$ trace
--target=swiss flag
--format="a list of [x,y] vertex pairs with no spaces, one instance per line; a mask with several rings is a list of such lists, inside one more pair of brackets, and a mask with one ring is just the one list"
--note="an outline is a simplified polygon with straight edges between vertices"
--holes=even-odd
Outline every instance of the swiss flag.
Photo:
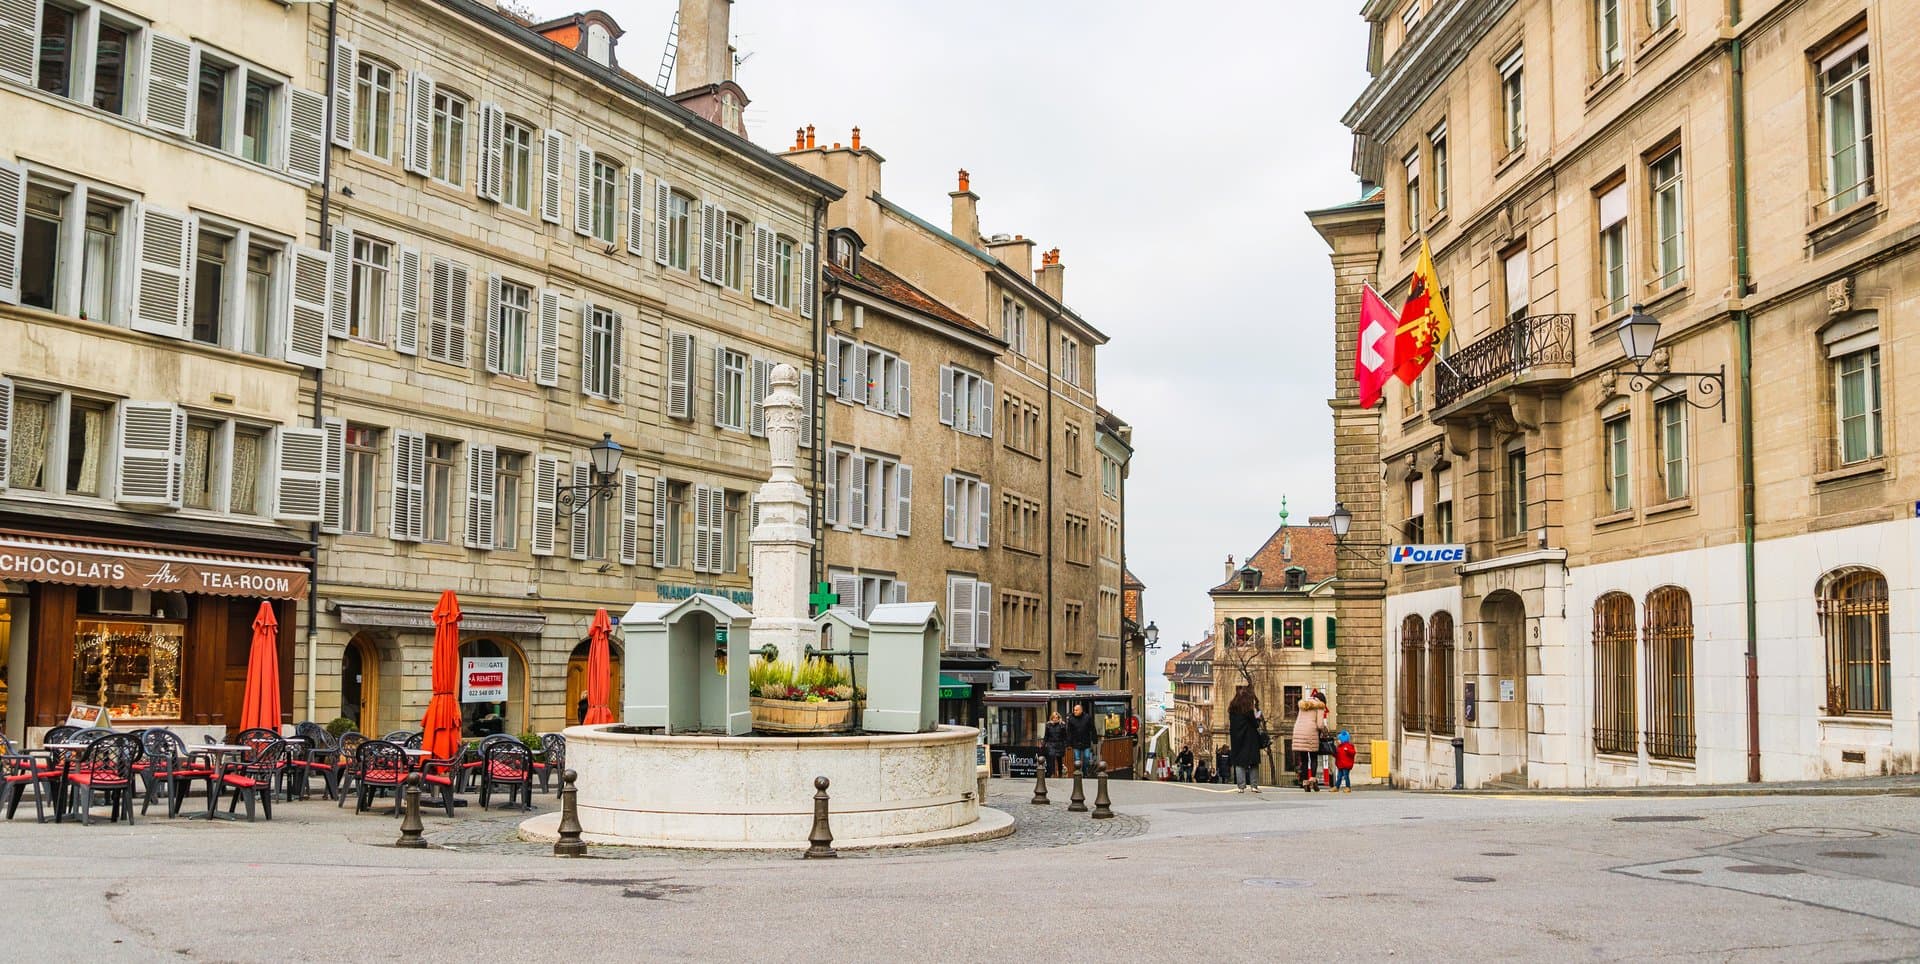
[[1394,374],[1396,367],[1396,335],[1400,322],[1399,317],[1371,286],[1363,283],[1362,300],[1358,323],[1359,334],[1355,362],[1355,375],[1359,390],[1360,402],[1363,407],[1372,408],[1379,402],[1384,385]]

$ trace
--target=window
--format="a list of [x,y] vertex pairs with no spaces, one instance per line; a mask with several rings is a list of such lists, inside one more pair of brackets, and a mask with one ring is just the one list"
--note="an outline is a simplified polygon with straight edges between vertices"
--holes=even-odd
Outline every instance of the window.
[[355,234],[353,241],[348,328],[349,337],[384,343],[387,330],[385,311],[392,256],[392,245]]
[[1079,426],[1069,423],[1064,426],[1063,458],[1065,469],[1069,474],[1078,475],[1082,472],[1081,443],[1082,434]]
[[1023,356],[1027,354],[1026,307],[1010,297],[1002,297],[1002,315],[1003,335],[1013,353]]
[[746,259],[746,249],[747,223],[741,218],[729,216],[725,221],[724,236],[724,282],[726,286],[737,291],[743,290]]
[[[133,105],[128,94],[135,81],[133,71],[137,56],[139,28],[110,18],[99,11],[73,10],[50,3],[39,4],[41,21],[37,67],[39,89],[72,100],[87,96],[92,107],[114,114],[127,115]],[[30,22],[33,15],[30,11],[25,14]]]
[[984,548],[990,544],[991,519],[990,486],[974,478],[950,473],[944,480],[945,509],[943,539],[959,548]]
[[213,510],[217,508],[218,479],[224,474],[223,454],[220,450],[222,427],[218,422],[201,419],[190,419],[188,423],[183,470],[183,506],[192,509]]
[[1623,180],[1598,195],[1597,204],[1599,230],[1600,282],[1603,318],[1611,318],[1624,313],[1629,306],[1630,293],[1627,272],[1627,189]]
[[1420,153],[1416,150],[1407,155],[1403,160],[1405,183],[1404,201],[1406,214],[1407,233],[1411,234],[1419,231],[1421,226]]
[[1037,551],[1042,532],[1040,517],[1040,507],[1037,501],[1009,492],[1002,492],[1001,505],[1003,517],[1003,545],[1007,548],[1031,552]]
[[180,718],[184,654],[188,653],[185,612],[176,611],[167,613],[175,618],[115,617],[110,620],[84,617],[76,621],[71,672],[73,702],[102,705],[115,723]]
[[993,597],[991,584],[980,581],[972,575],[949,573],[947,577],[947,621],[946,648],[950,650],[986,650],[991,648],[993,641],[990,618]]
[[369,535],[373,533],[378,435],[376,429],[360,425],[348,425],[345,434],[345,451],[346,459],[343,492],[343,531],[349,534]]
[[192,294],[191,338],[197,342],[213,345],[225,345],[229,341],[225,321],[228,315],[227,282],[231,276],[229,266],[234,240],[211,231],[201,230],[195,249],[195,269]]
[[1430,155],[1432,159],[1433,201],[1433,208],[1436,218],[1448,210],[1449,198],[1449,159],[1447,147],[1447,129],[1444,121],[1429,133],[1428,138]]
[[1076,387],[1080,387],[1079,345],[1070,335],[1062,334],[1060,341],[1060,357],[1058,371],[1061,379],[1066,383]]
[[1649,24],[1651,29],[1656,32],[1660,30],[1673,21],[1675,15],[1674,0],[1649,0]]
[[203,56],[198,69],[195,120],[195,140],[201,144],[226,151],[228,143],[230,91],[234,69]]
[[1502,133],[1502,144],[1509,154],[1520,150],[1524,145],[1526,137],[1526,125],[1524,95],[1524,63],[1522,51],[1514,51],[1499,67],[1501,101],[1503,122]]
[[1405,490],[1407,517],[1403,527],[1403,541],[1410,544],[1421,544],[1425,542],[1425,479],[1420,476],[1415,476],[1407,480]]
[[1502,535],[1509,538],[1525,535],[1529,530],[1527,457],[1525,449],[1515,449],[1507,452],[1503,513],[1502,511],[1503,530]]
[[1604,422],[1605,460],[1609,510],[1613,512],[1625,511],[1632,506],[1631,488],[1630,419],[1625,413],[1608,419]]
[[1882,395],[1879,346],[1875,346],[1843,355],[1832,361],[1835,384],[1839,455],[1842,464],[1852,464],[1881,457],[1883,453],[1883,434]]
[[[587,502],[585,517],[585,559],[604,562],[608,557],[607,548],[609,531],[617,522],[617,503],[615,499],[590,498]],[[575,484],[590,476],[590,465],[589,472],[584,474],[577,469],[574,476]],[[573,534],[577,539],[580,531],[576,529]]]
[[1887,716],[1891,711],[1890,605],[1887,581],[1878,571],[1857,568],[1824,577],[1818,605],[1826,648],[1827,701],[1823,711],[1830,716]]
[[1421,708],[1426,694],[1424,685],[1425,635],[1425,621],[1417,614],[1409,614],[1403,619],[1400,643],[1401,682],[1399,700],[1402,729],[1407,732],[1425,732],[1428,727]]
[[669,192],[667,196],[667,209],[665,216],[667,235],[668,266],[678,270],[688,270],[691,262],[693,238],[692,233],[692,200],[679,192]]
[[1530,277],[1528,248],[1524,242],[1502,255],[1506,324],[1514,324],[1527,317],[1530,305]]
[[29,183],[27,194],[26,214],[23,225],[20,275],[21,305],[57,311],[63,227],[65,223],[66,193],[44,184]]
[[60,97],[73,97],[79,14],[49,3],[41,5],[41,27],[37,68],[38,86],[42,90]]
[[1648,756],[1671,759],[1693,759],[1695,752],[1693,681],[1693,620],[1689,593],[1677,587],[1667,586],[1654,589],[1646,599],[1647,719],[1646,744]]
[[519,453],[500,451],[495,457],[494,549],[510,550],[516,548],[518,541],[521,478],[525,468],[526,456]]
[[585,341],[582,347],[582,377],[583,391],[593,397],[612,398],[614,390],[614,360],[616,351],[617,319],[613,311],[598,306],[584,305],[587,315],[587,322],[584,328]]
[[593,238],[608,245],[616,242],[618,210],[617,206],[619,170],[615,165],[595,156],[591,168],[590,230]]
[[526,212],[531,212],[533,203],[533,178],[534,166],[533,155],[534,131],[528,126],[512,120],[506,120],[503,125],[502,146],[502,190],[501,201],[504,205]]
[[1091,527],[1088,518],[1069,512],[1065,514],[1066,556],[1068,562],[1081,565],[1091,564]]
[[249,72],[245,83],[240,133],[240,156],[257,164],[269,164],[272,156],[273,120],[281,85],[262,76]]
[[683,518],[690,495],[691,484],[682,482],[669,482],[666,487],[667,499],[664,514],[664,527],[667,547],[666,564],[670,567],[682,566],[682,550],[684,543],[685,527]]
[[533,293],[529,287],[502,280],[499,284],[499,298],[496,316],[488,322],[493,326],[489,336],[497,347],[496,367],[500,374],[523,379],[527,374],[527,343]]
[[1824,171],[1825,209],[1830,212],[1839,212],[1874,194],[1873,124],[1870,93],[1870,66],[1867,36],[1863,33],[1819,61],[1820,106],[1825,157]]
[[1439,543],[1453,543],[1455,536],[1454,521],[1453,478],[1450,467],[1443,466],[1434,470],[1435,499],[1434,512],[1434,534]]
[[991,438],[993,434],[994,391],[992,383],[969,371],[957,367],[943,366],[941,370],[941,422],[967,434]]
[[748,358],[744,353],[724,348],[716,348],[714,377],[716,397],[714,419],[717,426],[738,431],[746,431],[748,400],[747,376]]
[[[1426,708],[1428,713],[1431,732],[1437,734],[1451,734],[1455,733],[1454,700],[1454,657],[1453,618],[1449,612],[1435,612],[1428,624],[1428,677],[1430,697]],[[1333,634],[1330,622],[1328,637],[1329,649],[1333,644]]]
[[1651,165],[1650,178],[1653,188],[1654,224],[1656,239],[1654,288],[1664,290],[1685,282],[1685,218],[1681,151],[1676,148],[1659,157]]
[[1121,550],[1121,525],[1118,518],[1103,512],[1100,516],[1102,531],[1100,550],[1101,558],[1108,561],[1118,562]]
[[247,309],[242,325],[238,346],[241,351],[262,356],[278,353],[274,350],[273,329],[278,304],[276,276],[281,262],[281,249],[270,245],[249,244],[247,256],[245,294]]
[[431,438],[426,441],[425,472],[425,542],[444,543],[449,542],[452,494],[453,490],[452,478],[457,442]]
[[1121,478],[1120,463],[1102,453],[1101,457],[1102,487],[1102,494],[1110,498],[1117,498],[1119,494]]
[[431,152],[430,173],[433,178],[457,187],[464,185],[465,137],[468,105],[464,98],[435,87],[432,102]]
[[393,124],[395,93],[395,74],[393,68],[373,60],[359,58],[356,67],[353,128],[354,136],[354,149],[388,162],[394,160]]
[[1689,490],[1688,439],[1688,405],[1685,396],[1666,399],[1655,405],[1655,419],[1659,431],[1658,444],[1665,500],[1672,501],[1687,497]]
[[1403,27],[1403,36],[1410,37],[1414,29],[1422,18],[1421,0],[1413,0],[1402,12],[1401,16]]
[[48,471],[55,441],[56,419],[61,401],[61,397],[35,393],[16,386],[11,417],[7,473],[9,488],[14,490],[47,492],[56,482]]
[[108,455],[107,437],[112,425],[112,406],[108,402],[68,396],[66,433],[65,490],[69,495],[98,496],[105,494],[103,465]]
[[1621,0],[1594,0],[1595,19],[1596,57],[1599,74],[1606,75],[1621,66],[1623,40]]
[[745,531],[745,505],[747,497],[744,492],[728,491],[723,498],[724,513],[723,526],[723,567],[725,572],[732,573],[739,571],[742,552],[742,540],[751,534]]
[[117,308],[121,300],[117,295],[121,270],[122,252],[127,206],[121,203],[89,195],[86,206],[84,243],[82,265],[80,317],[110,323],[119,321]]
[[1593,731],[1594,747],[1597,752],[1636,754],[1638,737],[1635,656],[1637,644],[1634,599],[1622,592],[1608,592],[1594,603],[1593,639],[1595,692]]
[[115,114],[125,114],[130,104],[127,94],[130,84],[129,76],[133,61],[133,30],[102,20],[98,23],[94,48],[93,93],[93,107]]
[[793,308],[795,245],[793,241],[783,236],[777,239],[776,248],[774,299],[778,306],[784,308]]
[[1402,403],[1402,410],[1403,418],[1410,418],[1422,411],[1424,407],[1424,374],[1416,377],[1413,382],[1404,384],[1400,391]]

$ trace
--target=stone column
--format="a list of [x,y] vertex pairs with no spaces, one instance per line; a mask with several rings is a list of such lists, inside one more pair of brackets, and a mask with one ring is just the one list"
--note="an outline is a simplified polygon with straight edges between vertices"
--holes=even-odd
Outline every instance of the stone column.
[[781,659],[797,664],[809,643],[819,636],[808,614],[810,555],[814,543],[808,524],[809,496],[795,474],[803,401],[798,394],[799,374],[793,366],[781,363],[772,370],[769,393],[764,402],[764,417],[772,465],[770,478],[757,492],[758,522],[750,534],[752,587],[754,603],[753,639],[756,645],[771,643],[778,648]]

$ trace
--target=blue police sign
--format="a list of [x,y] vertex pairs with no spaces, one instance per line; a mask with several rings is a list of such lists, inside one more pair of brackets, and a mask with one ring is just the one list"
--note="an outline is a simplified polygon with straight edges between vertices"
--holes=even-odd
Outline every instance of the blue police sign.
[[1438,545],[1395,545],[1391,547],[1390,563],[1396,565],[1450,563],[1464,563],[1466,559],[1466,546],[1458,544],[1442,544]]

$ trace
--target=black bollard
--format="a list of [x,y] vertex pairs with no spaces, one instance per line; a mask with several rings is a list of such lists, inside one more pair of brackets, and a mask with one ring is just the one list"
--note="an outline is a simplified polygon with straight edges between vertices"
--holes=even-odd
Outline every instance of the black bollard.
[[1115,816],[1110,806],[1110,801],[1108,793],[1108,780],[1107,767],[1103,762],[1097,765],[1097,789],[1094,807],[1090,816],[1094,819],[1110,819]]
[[1043,759],[1036,768],[1036,781],[1032,798],[1029,804],[1036,805],[1050,805],[1046,780],[1046,765]]
[[576,771],[568,769],[562,773],[563,787],[561,791],[562,809],[558,831],[559,837],[554,846],[554,855],[561,857],[585,857],[588,850],[582,836],[583,830],[578,818],[577,805]]
[[422,835],[424,828],[420,814],[421,778],[418,773],[408,774],[405,780],[404,799],[404,814],[401,826],[401,837],[395,842],[395,847],[418,849],[426,848],[427,844]]
[[1084,813],[1088,811],[1082,784],[1082,769],[1076,762],[1072,778],[1072,788],[1068,812]]
[[808,838],[810,846],[802,856],[809,859],[837,857],[837,853],[831,846],[833,838],[829,824],[828,813],[829,798],[826,791],[831,782],[824,776],[818,776],[814,781],[816,792],[814,796],[814,822]]
[[1463,779],[1464,767],[1464,739],[1460,737],[1455,737],[1450,741],[1454,752],[1455,781],[1451,789],[1458,790],[1464,789]]

